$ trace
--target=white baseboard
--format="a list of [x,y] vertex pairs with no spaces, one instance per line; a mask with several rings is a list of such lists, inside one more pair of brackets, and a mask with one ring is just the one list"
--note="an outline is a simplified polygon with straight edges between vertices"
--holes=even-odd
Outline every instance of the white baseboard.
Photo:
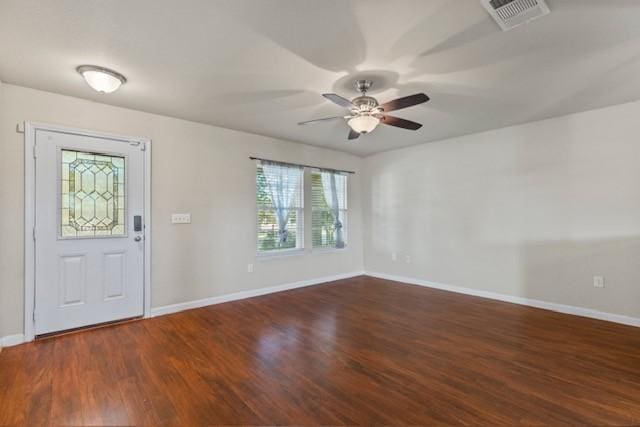
[[151,308],[150,318],[191,309],[238,300],[269,294],[319,284],[364,275],[364,271],[358,271],[349,273],[341,274],[296,282],[251,290],[244,291],[196,300],[169,305]]
[[633,317],[599,311],[592,309],[561,304],[491,292],[477,289],[448,285],[419,279],[376,272],[366,271],[366,275],[373,277],[427,287],[437,289],[496,300],[523,305],[584,317],[613,322],[638,327],[640,327],[640,318]]
[[0,337],[0,347],[8,347],[13,346],[24,343],[25,342],[24,335],[22,334],[16,334],[14,335],[10,335],[2,337]]

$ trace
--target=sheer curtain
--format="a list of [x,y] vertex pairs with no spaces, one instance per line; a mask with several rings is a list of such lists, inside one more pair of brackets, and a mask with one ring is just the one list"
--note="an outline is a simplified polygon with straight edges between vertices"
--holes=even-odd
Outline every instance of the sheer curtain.
[[340,211],[345,207],[340,205],[344,203],[344,195],[341,193],[344,192],[344,176],[336,173],[321,171],[321,177],[325,201],[332,213],[334,220],[334,224],[336,248],[344,248],[343,225],[340,219]]
[[266,189],[272,201],[278,224],[278,235],[280,243],[287,243],[288,235],[287,226],[292,210],[297,202],[298,191],[302,177],[302,167],[274,164],[262,161],[261,165],[263,169],[266,180]]

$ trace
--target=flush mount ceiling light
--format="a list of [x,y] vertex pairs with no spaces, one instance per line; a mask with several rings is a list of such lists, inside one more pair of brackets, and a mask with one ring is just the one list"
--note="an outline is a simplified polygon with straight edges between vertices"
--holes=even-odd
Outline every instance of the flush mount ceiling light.
[[104,93],[111,93],[115,91],[123,84],[127,81],[123,75],[115,71],[102,67],[90,65],[82,65],[76,69],[83,77],[88,85],[97,92]]

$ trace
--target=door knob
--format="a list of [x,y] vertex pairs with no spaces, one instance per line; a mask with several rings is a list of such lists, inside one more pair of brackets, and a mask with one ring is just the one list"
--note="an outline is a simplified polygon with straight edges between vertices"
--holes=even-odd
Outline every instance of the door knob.
[[141,236],[135,236],[134,239],[134,241],[138,242],[141,241],[142,237],[141,239]]

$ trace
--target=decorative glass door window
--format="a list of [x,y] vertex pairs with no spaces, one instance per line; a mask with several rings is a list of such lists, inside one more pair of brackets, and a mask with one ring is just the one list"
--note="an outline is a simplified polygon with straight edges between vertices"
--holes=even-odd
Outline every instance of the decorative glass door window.
[[64,238],[87,237],[110,237],[126,235],[125,220],[125,157],[85,152],[66,149],[61,149],[61,197],[60,236]]

